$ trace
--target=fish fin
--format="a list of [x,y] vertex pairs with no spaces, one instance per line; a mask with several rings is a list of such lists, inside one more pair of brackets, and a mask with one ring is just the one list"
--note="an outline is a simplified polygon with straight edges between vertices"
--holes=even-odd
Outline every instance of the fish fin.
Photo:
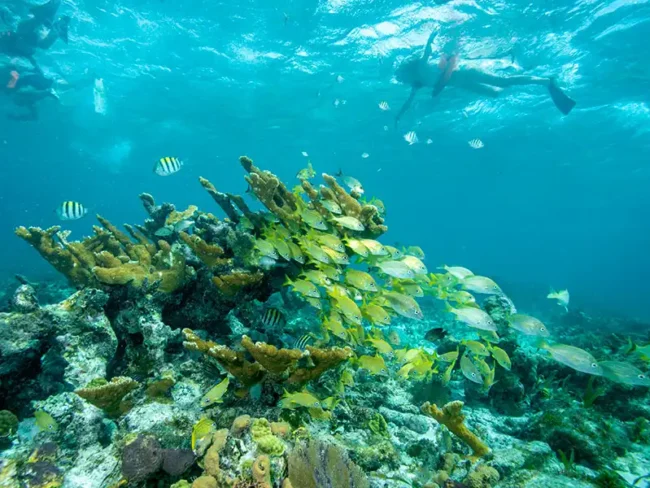
[[557,108],[565,115],[568,115],[576,105],[576,102],[563,92],[556,84],[554,79],[552,78],[548,86],[548,90],[552,100]]
[[294,283],[293,282],[289,276],[285,276],[285,283],[284,281],[283,286],[290,286]]

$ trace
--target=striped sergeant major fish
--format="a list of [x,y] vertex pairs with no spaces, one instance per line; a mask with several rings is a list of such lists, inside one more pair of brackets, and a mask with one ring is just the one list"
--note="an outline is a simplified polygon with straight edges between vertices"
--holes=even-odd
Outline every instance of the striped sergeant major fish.
[[64,201],[56,210],[57,215],[60,220],[68,221],[69,220],[76,220],[80,219],[86,215],[88,211],[82,204],[74,201]]
[[265,326],[269,327],[273,327],[277,325],[283,325],[287,322],[284,316],[278,309],[274,308],[268,308],[264,313],[262,317],[262,322]]
[[183,165],[183,162],[177,158],[173,157],[164,157],[159,159],[156,164],[154,168],[154,172],[158,175],[163,176],[167,176],[175,173],[179,171]]

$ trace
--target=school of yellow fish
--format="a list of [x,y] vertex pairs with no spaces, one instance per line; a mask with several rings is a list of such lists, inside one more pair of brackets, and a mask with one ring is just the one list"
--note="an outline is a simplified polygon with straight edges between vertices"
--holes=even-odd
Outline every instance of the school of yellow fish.
[[[343,215],[338,201],[322,199],[317,209],[302,196],[302,187],[298,186],[292,191],[297,197],[300,226],[290,230],[278,220],[268,220],[261,236],[255,240],[254,252],[260,266],[269,267],[283,262],[300,271],[286,277],[285,286],[319,311],[321,322],[319,344],[344,343],[353,347],[358,353],[349,363],[374,375],[395,373],[399,378],[423,380],[437,374],[445,385],[449,382],[457,365],[465,378],[488,391],[494,383],[496,368],[512,369],[511,359],[506,351],[498,346],[500,332],[492,317],[479,306],[475,295],[498,295],[510,302],[496,282],[487,277],[476,275],[469,269],[458,266],[443,266],[438,273],[430,273],[423,261],[425,257],[421,248],[415,246],[398,249],[365,237],[363,223],[354,217]],[[573,346],[545,342],[550,335],[545,325],[536,317],[514,312],[508,316],[509,329],[534,338],[538,348],[546,351],[552,359],[580,372],[604,377],[619,383],[650,386],[650,380],[645,373],[629,363],[614,361],[598,361],[588,352]],[[479,340],[461,340],[455,351],[439,354],[433,349],[400,347],[401,341],[398,331],[387,328],[395,315],[420,322],[424,317],[416,299],[427,295],[443,301],[446,311],[476,334]],[[285,394],[279,405],[287,409],[305,408],[313,418],[328,419],[337,401],[333,397],[322,401],[306,390]],[[205,403],[212,404],[225,394],[228,384],[219,383]],[[352,373],[345,368],[339,381],[340,392],[354,383]],[[361,183],[347,176],[343,182],[359,196],[364,193]],[[564,307],[568,306],[567,290],[559,293],[552,292],[548,298],[555,299]],[[310,162],[308,167],[297,174],[298,179],[312,179],[316,174]],[[382,201],[372,199],[380,214],[386,214]]]

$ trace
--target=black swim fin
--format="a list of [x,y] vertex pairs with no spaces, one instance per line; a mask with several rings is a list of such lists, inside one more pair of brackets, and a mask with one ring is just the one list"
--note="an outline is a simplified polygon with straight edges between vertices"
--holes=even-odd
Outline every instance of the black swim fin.
[[64,16],[56,22],[55,27],[57,33],[60,39],[67,44],[69,39],[68,34],[70,22],[70,16]]
[[549,93],[555,105],[564,115],[568,115],[575,106],[576,102],[568,96],[561,90],[557,86],[554,80],[552,78],[548,87]]
[[40,5],[33,5],[30,9],[31,14],[43,24],[49,27],[53,22],[57,11],[61,4],[61,0],[50,0],[44,4]]

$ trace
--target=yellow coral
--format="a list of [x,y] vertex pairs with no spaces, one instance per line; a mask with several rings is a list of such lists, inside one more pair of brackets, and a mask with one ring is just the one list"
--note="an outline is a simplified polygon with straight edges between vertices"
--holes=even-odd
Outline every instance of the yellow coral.
[[209,244],[197,235],[190,235],[185,232],[180,232],[179,236],[184,243],[188,245],[200,260],[207,266],[211,267],[225,265],[229,263],[228,259],[224,257],[224,250],[218,245]]
[[176,211],[172,211],[167,217],[166,221],[166,225],[173,225],[179,222],[192,218],[197,211],[198,211],[198,207],[194,206],[195,205],[191,205],[184,211],[180,212]]
[[229,273],[218,276],[214,276],[212,280],[215,285],[224,295],[231,298],[243,291],[252,288],[261,283],[264,276],[261,272],[250,273],[243,271],[230,271]]
[[473,450],[472,458],[477,459],[485,455],[489,452],[489,447],[474,434],[467,427],[464,423],[465,417],[461,412],[464,403],[460,400],[446,403],[441,411],[435,404],[432,405],[428,402],[422,405],[421,410],[426,414],[432,417],[439,423],[445,426],[455,435],[467,444]]
[[196,479],[192,484],[192,488],[218,488],[217,480],[213,477],[204,475]]
[[212,445],[207,451],[205,456],[203,459],[203,463],[205,471],[208,475],[216,477],[220,474],[220,458],[218,446]]
[[269,421],[263,418],[259,418],[254,420],[251,426],[251,437],[261,451],[272,456],[281,456],[285,450],[285,445],[279,438],[273,435]]
[[272,433],[277,436],[282,438],[286,438],[290,436],[292,430],[291,425],[287,422],[282,421],[280,422],[272,422],[270,423]]
[[242,415],[235,418],[233,422],[231,427],[231,431],[233,435],[238,436],[247,430],[251,425],[252,420],[250,415]]
[[325,372],[338,366],[349,359],[353,354],[352,349],[348,347],[342,348],[336,347],[325,349],[308,346],[306,348],[310,355],[313,366],[298,368],[291,374],[287,380],[288,383],[301,384],[318,378]]
[[252,357],[268,371],[274,374],[280,374],[286,371],[291,367],[295,366],[302,356],[302,351],[295,349],[277,349],[275,346],[260,342],[254,343],[248,336],[243,336],[241,342],[242,346],[250,353]]
[[124,413],[125,408],[122,403],[125,396],[139,386],[138,382],[128,377],[115,377],[109,382],[99,380],[95,380],[84,388],[76,390],[75,393],[97,407],[103,410],[110,416],[118,416]]
[[271,488],[271,465],[270,458],[266,455],[261,455],[256,458],[253,464],[252,469],[252,474],[255,481],[259,483],[260,487],[258,488]]
[[236,352],[226,347],[210,341],[204,341],[201,339],[189,329],[183,329],[185,340],[184,345],[186,349],[191,350],[198,351],[215,359],[232,375],[245,385],[250,386],[260,382],[263,378],[265,374],[261,366],[257,363],[252,363],[246,360],[243,352]]

